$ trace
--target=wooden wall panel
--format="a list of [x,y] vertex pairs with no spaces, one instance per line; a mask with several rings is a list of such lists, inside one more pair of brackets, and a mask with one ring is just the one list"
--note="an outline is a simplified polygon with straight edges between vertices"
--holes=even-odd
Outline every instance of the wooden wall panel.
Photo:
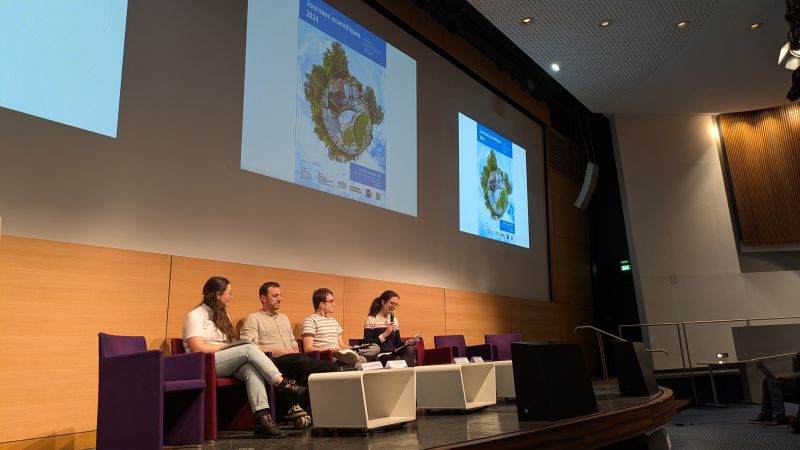
[[0,450],[74,450],[94,448],[96,445],[96,432],[93,431],[78,433],[68,434],[36,439],[30,439],[4,443],[0,443]]
[[766,245],[795,244],[800,242],[800,107],[796,103],[774,108],[739,113],[723,114],[719,116],[720,134],[724,145],[742,241],[749,245]]
[[400,322],[402,335],[411,336],[422,330],[426,343],[430,342],[430,348],[433,344],[433,336],[445,334],[445,314],[444,289],[425,286],[348,277],[345,280],[345,294],[348,306],[343,325],[346,337],[363,338],[363,325],[366,318],[371,301],[387,289],[395,290],[400,296],[400,307],[397,311],[397,317]]
[[551,224],[552,234],[563,237],[584,245],[589,246],[589,228],[588,213],[575,207],[574,203],[581,189],[581,184],[557,170],[549,169],[548,174],[550,189]]
[[553,300],[558,302],[585,305],[590,305],[592,301],[591,281],[590,252],[588,245],[584,245],[554,234],[551,239],[551,295]]
[[288,316],[292,324],[295,335],[299,338],[300,325],[305,317],[313,313],[312,294],[316,288],[326,287],[332,290],[336,299],[336,317],[341,323],[346,307],[346,302],[343,295],[344,289],[344,278],[340,276],[217,261],[175,256],[173,260],[167,333],[168,337],[181,337],[183,321],[188,311],[199,305],[202,299],[202,287],[210,276],[223,276],[230,280],[234,293],[234,297],[229,307],[229,314],[235,326],[249,314],[259,310],[261,306],[258,295],[258,289],[265,281],[275,281],[280,284],[283,298],[280,311]]
[[576,342],[581,345],[587,366],[592,373],[596,371],[598,362],[597,357],[597,350],[598,346],[596,333],[590,330],[579,331],[575,334],[574,327],[593,324],[593,308],[581,306],[564,304],[558,304],[560,310],[562,337],[563,341]]
[[446,334],[464,334],[467,345],[481,344],[485,342],[484,335],[488,334],[511,333],[511,316],[510,302],[509,297],[449,289],[445,289],[445,318]]
[[145,336],[149,348],[158,348],[163,341],[169,283],[169,256],[147,253],[16,237],[5,235],[0,243],[0,338],[0,359],[3,365],[0,380],[0,442],[74,433],[94,430],[96,426],[98,355],[98,332]]
[[561,309],[556,302],[539,301],[524,299],[510,298],[511,322],[511,332],[518,332],[522,334],[524,340],[529,341],[534,341],[551,340],[555,341],[562,340],[563,336],[561,313]]

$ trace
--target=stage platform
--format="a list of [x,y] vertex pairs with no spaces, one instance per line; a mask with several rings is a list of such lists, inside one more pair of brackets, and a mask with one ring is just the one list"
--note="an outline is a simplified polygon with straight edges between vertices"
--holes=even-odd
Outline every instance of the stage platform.
[[219,440],[212,442],[206,441],[202,446],[170,448],[187,449],[191,448],[237,450],[314,448],[343,450],[377,448],[424,449],[469,448],[540,448],[587,449],[603,447],[656,429],[670,421],[676,411],[672,390],[661,388],[659,393],[650,397],[620,398],[616,384],[597,382],[594,387],[600,411],[594,414],[556,422],[521,422],[517,421],[516,404],[512,402],[501,402],[476,412],[448,414],[440,412],[430,413],[419,411],[416,420],[399,427],[365,433],[349,430],[333,432],[316,428],[300,431],[281,426],[289,435],[286,439],[272,440],[252,439],[251,432],[221,432]]

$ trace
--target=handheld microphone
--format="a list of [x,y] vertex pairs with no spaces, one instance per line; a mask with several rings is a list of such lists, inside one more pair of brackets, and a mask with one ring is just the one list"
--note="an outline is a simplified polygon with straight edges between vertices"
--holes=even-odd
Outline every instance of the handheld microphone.
[[392,313],[390,313],[389,317],[390,323],[393,323],[394,321],[394,314]]

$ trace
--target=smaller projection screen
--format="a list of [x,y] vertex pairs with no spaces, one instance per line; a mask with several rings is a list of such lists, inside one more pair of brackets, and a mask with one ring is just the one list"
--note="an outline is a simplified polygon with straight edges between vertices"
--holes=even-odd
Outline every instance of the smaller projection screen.
[[415,61],[348,17],[320,0],[270,2],[251,0],[248,4],[241,165],[246,170],[413,216],[417,215],[416,65]]
[[459,112],[459,165],[460,231],[524,247],[529,249],[528,198],[526,159],[526,151],[501,135]]

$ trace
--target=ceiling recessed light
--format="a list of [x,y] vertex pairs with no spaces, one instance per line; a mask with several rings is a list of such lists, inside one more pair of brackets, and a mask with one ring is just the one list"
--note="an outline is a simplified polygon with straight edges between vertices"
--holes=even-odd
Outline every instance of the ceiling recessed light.
[[678,29],[682,29],[686,28],[689,24],[689,21],[683,20],[684,21],[679,21],[676,25]]
[[606,28],[610,26],[613,22],[611,19],[604,19],[599,24],[601,28]]
[[764,24],[760,22],[756,22],[751,24],[750,24],[747,29],[753,31],[758,29]]
[[556,63],[552,63],[554,64],[551,64],[551,69],[555,72],[561,71],[560,70],[560,65]]
[[521,23],[524,25],[526,25],[530,24],[533,20],[533,18],[531,17],[525,17],[521,19]]

